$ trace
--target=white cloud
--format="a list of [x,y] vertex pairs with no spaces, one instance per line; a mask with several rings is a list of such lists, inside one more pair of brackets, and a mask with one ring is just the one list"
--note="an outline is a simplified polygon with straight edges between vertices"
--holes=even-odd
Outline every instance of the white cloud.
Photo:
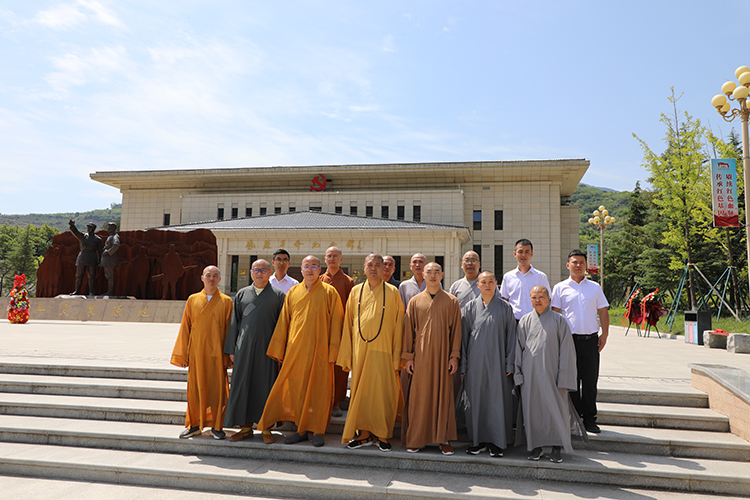
[[125,27],[119,19],[112,11],[97,1],[78,0],[69,4],[63,4],[51,9],[39,12],[35,19],[39,23],[57,30],[63,30],[75,27],[89,20],[95,20],[104,24],[117,27]]
[[125,73],[132,64],[124,47],[119,46],[91,49],[87,54],[79,55],[70,53],[51,58],[54,71],[44,77],[55,93],[53,97],[59,97],[68,91],[70,87],[83,85],[92,82],[108,81],[113,73]]
[[349,106],[349,109],[354,112],[369,112],[376,111],[380,108],[376,105],[370,105],[366,106]]
[[396,52],[397,50],[394,40],[392,35],[388,34],[384,39],[382,43],[382,50],[386,52]]

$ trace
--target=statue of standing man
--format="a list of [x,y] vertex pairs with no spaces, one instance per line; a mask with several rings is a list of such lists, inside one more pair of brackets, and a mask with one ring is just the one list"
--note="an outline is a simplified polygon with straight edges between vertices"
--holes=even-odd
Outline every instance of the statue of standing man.
[[83,234],[77,229],[73,220],[69,220],[70,229],[73,235],[79,240],[80,250],[76,260],[76,285],[73,295],[80,295],[82,291],[82,284],[84,272],[86,272],[88,279],[88,287],[89,295],[93,295],[95,291],[95,282],[97,269],[103,249],[103,243],[100,237],[95,234],[96,225],[91,222],[87,224],[87,233]]
[[116,223],[110,222],[107,227],[109,234],[104,246],[99,266],[104,268],[105,277],[108,283],[108,287],[106,295],[110,297],[114,296],[114,273],[115,269],[118,265],[118,259],[116,254],[120,246],[120,238],[116,231],[117,227]]

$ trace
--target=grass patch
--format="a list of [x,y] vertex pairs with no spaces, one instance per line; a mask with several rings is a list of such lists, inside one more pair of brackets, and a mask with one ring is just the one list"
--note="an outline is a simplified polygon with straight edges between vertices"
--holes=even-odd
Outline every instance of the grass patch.
[[[738,322],[730,313],[723,311],[722,316],[718,321],[713,315],[711,325],[713,329],[721,329],[731,333],[746,333],[750,332],[750,318],[744,318]],[[674,321],[670,332],[666,324],[666,316],[662,317],[657,324],[658,331],[662,333],[668,333],[684,335],[684,315],[682,311],[678,311]],[[625,307],[613,308],[609,310],[610,318],[610,325],[627,327],[628,323],[627,319],[623,322],[625,311]],[[631,329],[629,333],[635,333],[635,325],[631,325]],[[655,331],[652,327],[651,331]]]

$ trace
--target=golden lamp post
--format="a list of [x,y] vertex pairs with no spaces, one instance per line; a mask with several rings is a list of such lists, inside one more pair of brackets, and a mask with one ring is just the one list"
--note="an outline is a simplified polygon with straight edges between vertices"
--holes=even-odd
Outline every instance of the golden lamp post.
[[603,233],[605,228],[615,223],[617,218],[613,217],[610,217],[608,211],[602,204],[598,210],[594,210],[592,214],[594,216],[588,219],[588,222],[595,227],[599,229],[600,233],[600,264],[599,268],[600,278],[600,284],[603,291],[604,287],[604,268],[603,261],[604,257],[603,240]]
[[[727,122],[733,121],[737,115],[741,117],[743,150],[743,175],[746,219],[745,223],[748,264],[750,270],[750,211],[750,195],[748,191],[748,172],[750,168],[750,161],[748,127],[748,118],[750,111],[748,104],[748,99],[750,83],[750,68],[741,65],[735,72],[735,76],[738,80],[739,86],[732,81],[725,82],[721,88],[721,93],[712,98],[711,103]],[[739,104],[737,108],[732,108],[730,101],[735,101]],[[750,274],[749,276],[749,287],[750,285]]]

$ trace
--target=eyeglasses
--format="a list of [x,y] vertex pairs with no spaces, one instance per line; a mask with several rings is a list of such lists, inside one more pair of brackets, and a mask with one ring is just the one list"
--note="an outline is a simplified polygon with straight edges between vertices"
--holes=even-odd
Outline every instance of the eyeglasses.
[[463,262],[466,263],[477,263],[480,261],[477,259],[471,258],[473,259],[463,259]]
[[287,258],[277,258],[273,260],[276,262],[288,263],[291,261]]
[[264,274],[270,272],[270,270],[269,269],[261,268],[253,268],[252,271],[253,274]]
[[307,265],[300,267],[304,270],[310,270],[314,271],[318,269],[319,269],[320,266],[316,265]]

